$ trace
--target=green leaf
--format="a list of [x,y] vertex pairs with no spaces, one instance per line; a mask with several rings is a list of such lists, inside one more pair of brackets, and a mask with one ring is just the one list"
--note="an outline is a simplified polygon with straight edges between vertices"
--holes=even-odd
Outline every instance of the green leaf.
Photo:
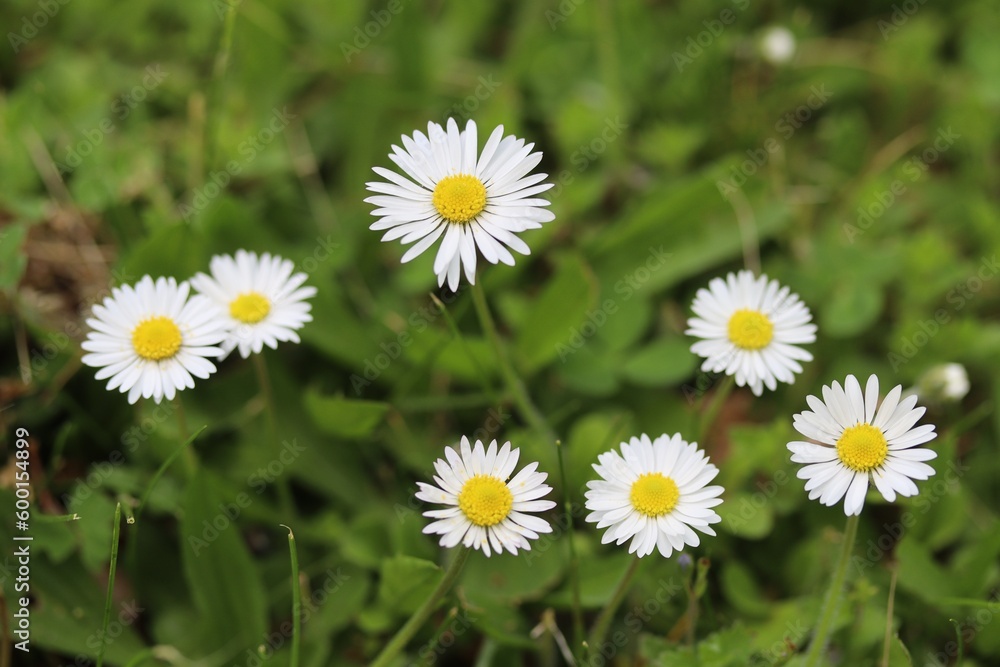
[[578,255],[570,255],[564,259],[553,277],[528,309],[524,326],[518,333],[515,345],[516,352],[528,372],[536,371],[554,359],[562,347],[567,347],[575,336],[580,336],[579,328],[586,320],[588,312],[595,302],[597,291],[596,281],[590,270]]
[[824,303],[820,312],[821,331],[830,337],[843,338],[856,335],[867,329],[878,318],[883,306],[883,294],[878,285],[845,283],[843,287],[835,291],[831,299]]
[[769,605],[757,584],[749,568],[738,561],[734,560],[726,563],[722,570],[720,581],[724,595],[735,608],[745,615],[763,617],[769,613]]
[[627,360],[623,368],[623,376],[635,384],[648,387],[668,387],[678,384],[692,373],[697,365],[698,360],[690,350],[690,346],[687,341],[677,338],[665,338],[649,345],[636,353]]
[[912,659],[909,651],[900,639],[898,635],[894,635],[890,641],[889,660],[888,667],[913,667]]
[[347,438],[358,439],[368,437],[381,423],[389,408],[388,404],[372,401],[347,399],[340,397],[326,397],[314,390],[308,390],[304,397],[306,408],[317,427],[326,434]]
[[27,255],[21,250],[27,235],[29,224],[22,222],[8,225],[0,230],[0,290],[9,290],[15,288],[19,282],[27,265]]
[[404,555],[397,555],[383,560],[381,571],[381,580],[378,594],[381,601],[401,615],[411,613],[425,601],[440,582],[443,576],[441,569],[433,562]]
[[477,551],[470,556],[462,576],[462,588],[469,601],[473,603],[496,601],[513,602],[539,598],[556,585],[560,579],[567,563],[566,552],[551,535],[544,536],[532,543],[532,550],[515,557],[486,557]]
[[216,647],[256,647],[265,631],[266,610],[264,589],[232,514],[245,504],[238,498],[223,498],[217,491],[221,484],[202,468],[189,482],[183,501],[183,516],[180,526],[184,572],[198,612],[201,617],[205,641]]

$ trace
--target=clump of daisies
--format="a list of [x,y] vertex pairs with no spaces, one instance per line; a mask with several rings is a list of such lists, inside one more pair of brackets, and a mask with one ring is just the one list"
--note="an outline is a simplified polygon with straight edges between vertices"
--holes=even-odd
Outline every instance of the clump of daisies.
[[221,345],[228,335],[228,325],[216,306],[207,298],[197,295],[189,297],[190,283],[161,277],[154,280],[147,274],[134,286],[128,285],[112,289],[112,294],[93,308],[93,317],[86,320],[91,329],[81,347],[88,352],[81,360],[85,365],[97,368],[96,380],[109,379],[107,389],[128,392],[128,402],[133,405],[140,397],[151,398],[158,403],[164,398],[171,401],[177,392],[194,386],[194,378],[207,379],[217,368],[211,361],[222,353]]
[[689,319],[686,334],[700,338],[691,348],[692,352],[704,358],[701,370],[733,376],[738,386],[749,386],[755,395],[760,396],[765,386],[772,391],[776,389],[778,381],[793,384],[797,373],[803,372],[799,361],[811,361],[813,356],[800,345],[816,342],[816,328],[809,309],[790,289],[763,275],[756,277],[751,271],[743,270],[736,274],[730,272],[725,280],[718,278],[711,280],[708,287],[699,289],[692,305],[695,317]]
[[212,258],[210,264],[211,276],[199,272],[190,281],[197,291],[210,299],[219,307],[230,333],[223,342],[220,358],[224,358],[236,348],[244,359],[261,352],[264,345],[276,350],[278,342],[301,342],[296,331],[312,319],[310,304],[305,300],[316,295],[316,287],[302,286],[308,276],[303,272],[293,274],[294,265],[290,260],[266,253],[259,256],[254,252],[239,249],[234,256],[218,255]]
[[709,484],[720,471],[694,443],[687,443],[679,434],[659,436],[654,440],[643,434],[620,444],[621,453],[611,450],[600,455],[593,467],[601,479],[587,482],[586,507],[590,512],[585,521],[596,523],[598,529],[606,529],[601,543],[615,542],[620,545],[631,539],[628,551],[642,558],[657,549],[663,557],[670,557],[673,552],[682,550],[685,545],[696,547],[701,542],[697,531],[712,536],[716,534],[710,525],[720,522],[721,518],[712,508],[720,504],[723,487]]
[[914,480],[926,480],[936,472],[924,462],[936,458],[936,452],[922,446],[936,437],[934,425],[914,426],[925,412],[925,408],[916,406],[917,396],[901,397],[902,387],[898,385],[891,390],[879,406],[879,381],[875,375],[870,375],[863,393],[859,381],[850,374],[842,386],[837,382],[822,388],[823,400],[808,395],[807,402],[811,410],[794,415],[793,421],[795,429],[813,442],[798,441],[787,444],[794,462],[804,464],[796,476],[805,480],[810,499],[816,499],[829,507],[844,499],[844,512],[850,517],[861,513],[870,483],[891,503],[898,496],[913,496],[919,492]]
[[463,435],[458,452],[450,446],[445,448],[445,458],[435,461],[434,485],[420,482],[416,497],[425,502],[446,505],[444,509],[429,510],[423,515],[434,520],[423,529],[424,533],[441,535],[440,545],[449,548],[462,544],[466,547],[481,550],[486,556],[506,550],[515,555],[518,549],[530,550],[529,540],[537,539],[539,534],[553,532],[550,523],[532,514],[555,508],[555,502],[541,499],[552,490],[545,482],[547,473],[537,472],[537,462],[531,462],[510,478],[519,460],[519,449],[505,442],[500,448],[494,439],[487,449],[478,439],[473,446]]
[[452,291],[457,290],[463,269],[469,283],[475,284],[477,250],[491,264],[502,262],[513,267],[515,260],[508,248],[524,255],[530,254],[530,248],[516,235],[555,219],[547,207],[551,202],[536,196],[554,186],[543,182],[548,174],[529,174],[542,160],[542,152],[533,152],[534,145],[512,135],[504,136],[503,125],[494,129],[480,153],[476,123],[470,119],[460,132],[455,119],[449,119],[445,128],[435,122],[428,122],[427,135],[420,131],[401,137],[402,147],[393,144],[389,157],[406,175],[378,167],[373,170],[386,180],[366,183],[367,189],[376,194],[364,200],[377,207],[372,214],[380,219],[371,225],[371,230],[386,231],[381,240],[413,244],[400,260],[405,263],[420,255],[440,239],[433,267],[440,286],[446,282]]

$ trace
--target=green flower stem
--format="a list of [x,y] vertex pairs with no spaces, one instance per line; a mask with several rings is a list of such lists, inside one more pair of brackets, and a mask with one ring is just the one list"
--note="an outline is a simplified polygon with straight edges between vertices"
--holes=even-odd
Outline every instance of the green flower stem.
[[624,574],[607,605],[603,608],[592,629],[588,641],[588,650],[593,656],[600,651],[600,646],[604,639],[617,610],[628,591],[635,574],[641,562],[640,557],[635,557]]
[[[183,443],[189,440],[189,431],[181,399],[179,393],[176,394],[173,402],[179,430],[180,439]],[[185,470],[189,478],[193,478],[197,471],[198,467],[198,459],[192,447],[182,447],[182,454],[184,462]]]
[[119,549],[120,533],[121,503],[117,503],[115,509],[107,592],[101,634],[101,642],[98,650],[96,662],[97,667],[102,667],[107,646],[110,642],[108,638],[108,629],[110,620]]
[[224,82],[229,63],[237,12],[238,2],[228,2],[225,14],[223,18],[223,26],[218,49],[215,56],[208,95],[207,104],[205,134],[203,141],[204,156],[201,167],[200,178],[204,180],[204,175],[214,169],[218,150],[218,129],[221,123]]
[[579,563],[574,540],[574,526],[572,508],[572,500],[567,493],[570,488],[566,474],[562,442],[556,441],[561,485],[565,491],[564,506],[566,522],[566,529],[570,555],[569,578],[572,596],[573,644],[572,653],[580,663],[580,657],[578,654],[582,647],[584,636],[580,590]]
[[859,524],[859,514],[848,517],[845,528],[840,555],[833,578],[821,609],[816,628],[806,658],[806,667],[819,667],[836,617],[841,597],[848,564],[850,560]]
[[[265,358],[263,352],[252,355],[254,369],[265,404],[269,443],[269,447],[276,447],[278,443],[277,413],[272,386]],[[287,475],[290,474],[286,471],[276,479],[279,503],[283,512],[290,516],[294,513],[294,504]]]
[[472,549],[461,547],[438,586],[389,642],[375,659],[370,663],[370,667],[385,667],[391,663],[413,636],[425,623],[434,611],[438,603],[451,588],[457,579]]
[[301,585],[299,575],[299,563],[294,534],[289,526],[282,524],[288,531],[288,539],[290,555],[291,569],[293,628],[290,662],[290,667],[299,667],[301,638],[301,613],[302,609],[301,596]]
[[721,385],[701,412],[700,418],[698,423],[697,442],[703,449],[705,446],[705,439],[712,424],[716,419],[722,407],[735,385],[735,379],[731,376],[727,376]]
[[494,349],[507,388],[519,410],[530,425],[550,443],[554,443],[559,439],[540,411],[533,402],[523,382],[511,363],[505,347],[500,337],[488,306],[481,282],[477,281],[471,288],[474,306],[481,325]]

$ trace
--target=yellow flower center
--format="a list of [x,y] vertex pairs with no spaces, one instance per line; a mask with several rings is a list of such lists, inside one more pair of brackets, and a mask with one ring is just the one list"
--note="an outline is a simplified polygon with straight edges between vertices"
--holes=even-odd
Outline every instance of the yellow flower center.
[[640,476],[637,481],[632,484],[630,495],[630,502],[636,510],[649,517],[657,517],[671,512],[678,503],[680,496],[678,487],[674,480],[659,473],[648,473]]
[[476,525],[486,527],[496,525],[508,516],[511,510],[513,502],[513,495],[505,483],[497,478],[486,475],[476,475],[465,482],[458,497],[458,505],[461,510],[470,521]]
[[865,423],[846,428],[836,444],[836,448],[839,459],[846,467],[859,472],[867,472],[877,468],[885,461],[888,452],[887,441],[882,431],[876,427]]
[[230,304],[230,313],[232,317],[246,324],[254,324],[259,322],[265,318],[270,312],[270,303],[268,299],[259,293],[255,292],[246,292],[236,297]]
[[736,311],[731,317],[728,324],[728,335],[731,342],[738,347],[745,350],[758,350],[767,346],[773,338],[773,325],[766,315],[752,309],[742,309]]
[[172,357],[178,352],[182,343],[182,335],[180,329],[173,320],[167,317],[160,316],[147,319],[139,323],[132,332],[132,343],[135,351],[142,359],[156,361]]
[[462,174],[447,176],[438,182],[433,193],[432,201],[436,209],[445,220],[452,223],[467,223],[481,213],[486,207],[487,194],[485,186],[480,179],[475,176]]

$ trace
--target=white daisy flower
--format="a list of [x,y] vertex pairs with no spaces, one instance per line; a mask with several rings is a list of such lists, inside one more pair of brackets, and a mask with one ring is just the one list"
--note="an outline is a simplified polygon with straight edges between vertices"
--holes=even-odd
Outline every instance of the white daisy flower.
[[516,234],[553,220],[555,215],[545,208],[551,202],[534,197],[554,186],[543,182],[547,174],[527,174],[540,163],[542,152],[532,152],[534,145],[510,135],[503,137],[503,126],[496,127],[479,154],[476,123],[469,119],[465,131],[460,131],[454,119],[448,119],[447,130],[429,121],[427,135],[417,130],[412,136],[402,135],[403,148],[393,144],[389,157],[408,177],[377,166],[374,171],[390,182],[368,182],[367,189],[377,194],[364,200],[378,207],[372,213],[381,219],[371,225],[371,230],[387,230],[382,241],[398,239],[404,244],[415,243],[402,257],[403,264],[412,260],[442,237],[433,266],[440,287],[447,280],[450,290],[457,291],[462,265],[469,282],[474,284],[478,249],[486,260],[493,264],[500,262],[513,266],[515,262],[507,247],[525,255],[531,254],[529,248]]
[[666,558],[686,545],[697,547],[701,539],[693,529],[712,536],[716,535],[710,524],[721,522],[721,517],[710,508],[720,505],[723,486],[705,486],[718,475],[719,470],[695,444],[684,441],[679,434],[662,435],[651,442],[647,434],[620,444],[621,452],[613,450],[600,455],[594,468],[602,479],[588,482],[586,495],[587,522],[596,522],[598,529],[608,528],[602,538],[602,544],[614,541],[620,545],[631,538],[629,552],[643,557],[652,553],[655,547]]
[[691,351],[705,359],[700,370],[734,376],[739,386],[749,386],[755,395],[761,395],[764,386],[773,391],[779,381],[792,384],[802,368],[798,361],[811,361],[813,356],[798,345],[814,342],[817,327],[812,323],[809,309],[790,290],[764,275],[757,277],[750,271],[744,270],[737,274],[729,273],[725,281],[720,278],[713,279],[707,288],[699,289],[691,308],[696,316],[688,320],[688,328],[685,333],[703,339],[692,345]]
[[308,278],[305,273],[292,274],[295,265],[289,260],[265,253],[258,257],[256,253],[239,250],[234,257],[227,255],[214,256],[210,263],[211,276],[199,273],[191,279],[192,286],[219,306],[231,332],[222,345],[221,360],[237,347],[242,358],[248,358],[251,353],[260,353],[265,345],[276,350],[279,341],[301,342],[296,330],[312,320],[310,303],[304,301],[318,293],[315,287],[301,285]]
[[438,459],[434,465],[437,473],[434,477],[437,486],[420,482],[417,498],[425,502],[449,505],[446,509],[429,510],[423,515],[437,520],[423,528],[424,533],[442,535],[439,545],[450,548],[462,542],[464,546],[482,550],[487,557],[504,549],[515,555],[518,549],[530,550],[529,539],[537,539],[540,533],[553,532],[549,522],[528,513],[545,511],[555,507],[556,502],[540,499],[552,490],[544,482],[548,474],[536,472],[537,462],[530,463],[507,482],[518,461],[519,449],[511,449],[509,441],[498,449],[495,439],[486,450],[482,442],[477,440],[473,449],[467,437],[462,436],[459,455],[452,447],[445,447],[446,460]]
[[799,433],[817,442],[792,442],[787,444],[793,462],[806,464],[796,475],[807,481],[805,487],[810,497],[830,507],[845,498],[844,509],[847,516],[860,514],[871,480],[886,500],[892,502],[897,495],[912,496],[919,492],[913,480],[925,480],[935,473],[934,469],[923,462],[936,457],[936,452],[919,446],[936,438],[933,425],[913,426],[926,410],[922,407],[915,408],[917,396],[900,399],[902,387],[898,385],[890,391],[876,412],[880,383],[875,375],[870,375],[863,395],[859,382],[853,375],[848,375],[842,388],[838,382],[822,387],[823,401],[808,395],[807,402],[812,409],[794,416],[794,427]]
[[95,374],[98,380],[109,379],[107,389],[128,392],[128,403],[133,404],[141,397],[154,399],[158,404],[164,397],[171,401],[177,392],[194,386],[194,376],[204,380],[217,369],[207,358],[216,356],[222,351],[218,346],[227,336],[226,324],[214,304],[204,297],[195,295],[188,299],[190,287],[187,282],[178,283],[172,278],[158,278],[155,282],[147,274],[134,286],[124,286],[112,289],[112,295],[92,309],[93,318],[86,320],[91,329],[81,347],[89,353],[82,358],[83,364],[101,369]]

